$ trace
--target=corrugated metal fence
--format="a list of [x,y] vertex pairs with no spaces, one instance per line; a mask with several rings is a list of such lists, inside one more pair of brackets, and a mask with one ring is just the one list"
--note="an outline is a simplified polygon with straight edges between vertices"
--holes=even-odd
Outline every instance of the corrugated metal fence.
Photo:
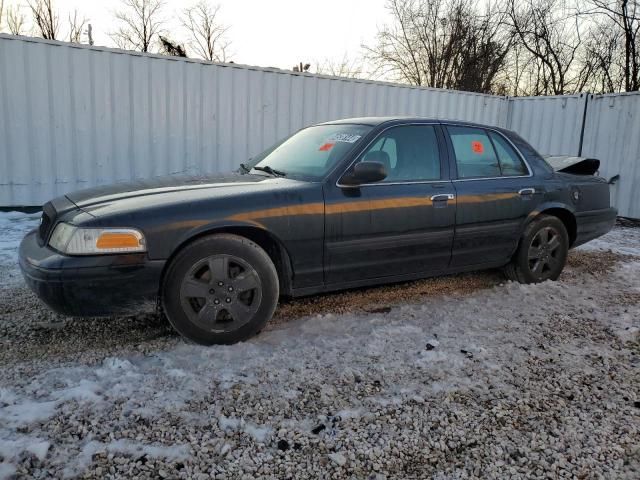
[[587,97],[586,93],[576,95],[528,97],[518,97],[509,99],[509,111],[506,123],[508,128],[517,132],[543,154],[557,154],[578,155],[580,150],[580,140]]
[[634,218],[640,218],[640,94],[616,94],[596,96],[590,99],[585,126],[582,154],[603,160],[601,168],[601,175],[607,178],[620,175],[619,179],[612,188],[612,201],[619,210],[620,214]]
[[[466,120],[515,129],[543,153],[577,154],[580,146],[586,96],[513,98],[304,74],[231,64],[212,64],[196,60],[145,54],[4,35],[0,35],[0,206],[36,205],[71,190],[107,183],[174,173],[212,173],[230,170],[284,136],[308,124],[345,117],[376,115],[409,115]],[[627,161],[637,165],[637,149],[622,152],[634,156]],[[631,211],[640,218],[639,206],[631,204]],[[600,157],[607,163],[605,155],[618,153],[607,149]]]

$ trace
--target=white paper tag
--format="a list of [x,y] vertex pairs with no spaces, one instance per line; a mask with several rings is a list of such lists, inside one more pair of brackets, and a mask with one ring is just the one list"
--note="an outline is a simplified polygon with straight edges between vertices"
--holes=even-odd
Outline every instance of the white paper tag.
[[325,142],[337,142],[354,143],[360,139],[362,135],[343,133],[334,133],[327,138]]

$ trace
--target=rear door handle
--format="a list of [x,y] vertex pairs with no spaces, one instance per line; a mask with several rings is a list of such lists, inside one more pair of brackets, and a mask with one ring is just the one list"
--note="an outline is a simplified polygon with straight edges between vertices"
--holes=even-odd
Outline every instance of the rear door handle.
[[448,194],[439,194],[431,196],[430,198],[432,202],[439,202],[451,200],[455,199],[455,195],[450,193]]
[[524,196],[532,195],[536,193],[535,188],[522,188],[524,189],[520,189],[518,192],[519,195]]

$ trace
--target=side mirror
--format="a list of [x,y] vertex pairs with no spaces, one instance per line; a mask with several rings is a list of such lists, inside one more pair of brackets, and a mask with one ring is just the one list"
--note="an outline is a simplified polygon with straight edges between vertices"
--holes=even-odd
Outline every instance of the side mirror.
[[387,177],[387,173],[386,169],[382,163],[374,161],[363,161],[356,164],[351,172],[344,175],[340,181],[341,184],[352,186],[356,186],[361,184],[379,182]]

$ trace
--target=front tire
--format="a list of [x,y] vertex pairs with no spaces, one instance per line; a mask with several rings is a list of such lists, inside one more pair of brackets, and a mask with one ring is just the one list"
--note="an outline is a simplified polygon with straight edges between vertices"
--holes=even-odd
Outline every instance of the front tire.
[[249,338],[262,329],[276,309],[279,293],[279,283],[276,268],[267,253],[259,246],[246,238],[229,234],[216,234],[199,239],[188,245],[177,254],[167,269],[162,290],[162,303],[168,319],[177,332],[189,340],[204,345],[235,343]]
[[520,241],[519,247],[511,261],[505,268],[505,274],[509,279],[523,283],[537,283],[549,280],[557,280],[565,266],[569,247],[569,239],[567,231],[561,220],[556,217],[547,215],[540,215],[528,225]]

